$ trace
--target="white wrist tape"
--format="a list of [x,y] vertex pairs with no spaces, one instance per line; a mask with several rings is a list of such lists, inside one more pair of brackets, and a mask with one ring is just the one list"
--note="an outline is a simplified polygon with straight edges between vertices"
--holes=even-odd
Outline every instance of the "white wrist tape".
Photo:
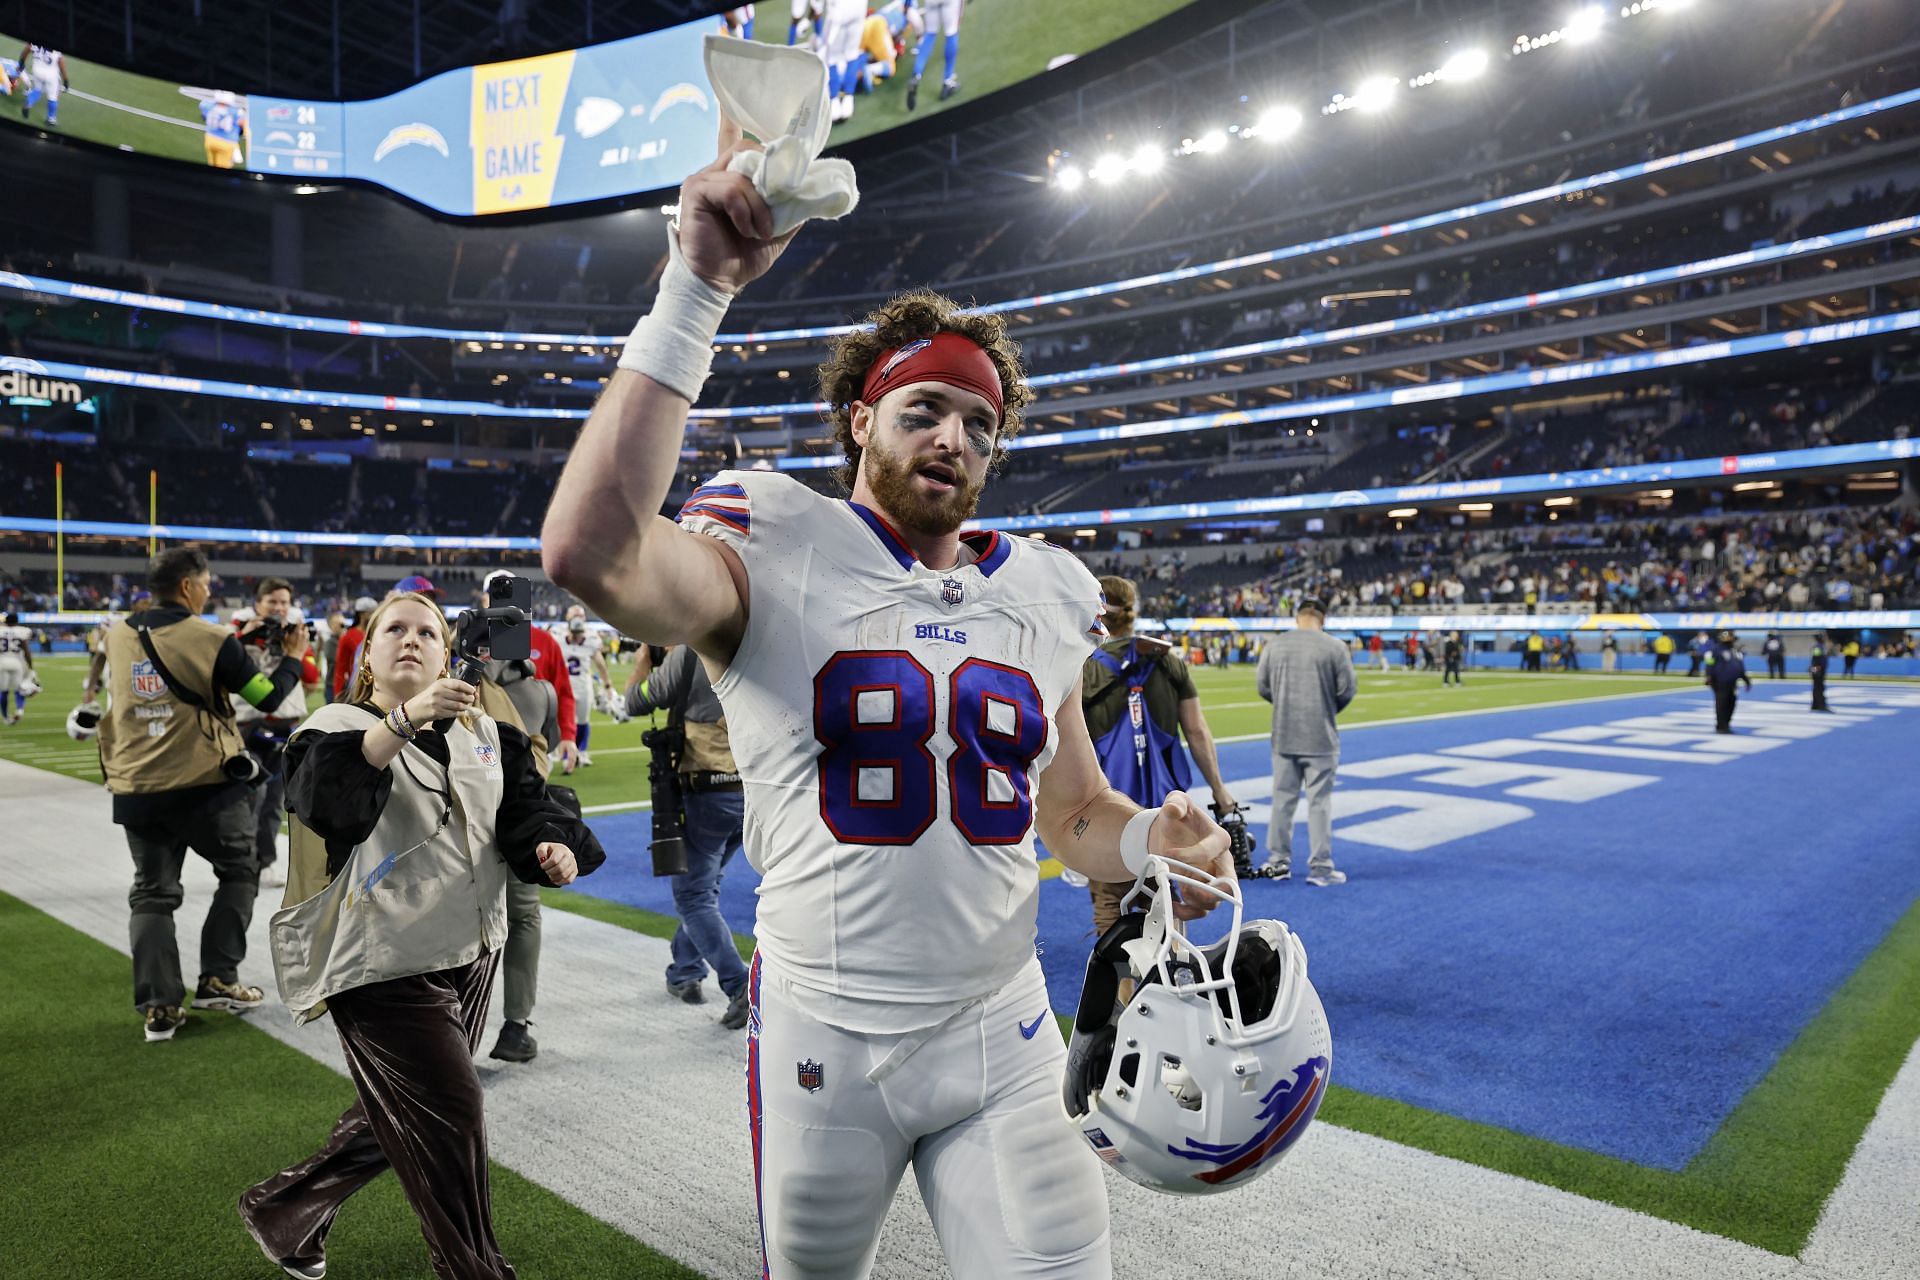
[[619,367],[643,374],[691,403],[697,401],[712,364],[714,338],[732,301],[732,295],[699,278],[683,261],[678,244],[678,224],[669,228],[669,262],[663,274],[652,310],[637,322],[617,363]]
[[1150,828],[1161,812],[1160,808],[1144,809],[1131,818],[1123,829],[1119,844],[1119,849],[1122,860],[1127,869],[1136,879],[1143,874],[1148,856],[1148,837]]

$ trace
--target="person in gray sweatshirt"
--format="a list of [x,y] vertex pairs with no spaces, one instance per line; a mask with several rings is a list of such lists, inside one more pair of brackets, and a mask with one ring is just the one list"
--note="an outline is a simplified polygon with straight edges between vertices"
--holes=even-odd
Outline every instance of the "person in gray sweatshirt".
[[1310,597],[1297,605],[1295,631],[1277,633],[1262,652],[1257,671],[1258,695],[1273,704],[1273,794],[1268,836],[1269,857],[1262,874],[1273,879],[1290,879],[1294,816],[1303,787],[1307,795],[1310,850],[1308,884],[1321,887],[1344,883],[1347,876],[1333,865],[1331,830],[1331,799],[1339,753],[1337,714],[1351,702],[1356,690],[1355,671],[1346,645],[1325,632],[1326,605]]

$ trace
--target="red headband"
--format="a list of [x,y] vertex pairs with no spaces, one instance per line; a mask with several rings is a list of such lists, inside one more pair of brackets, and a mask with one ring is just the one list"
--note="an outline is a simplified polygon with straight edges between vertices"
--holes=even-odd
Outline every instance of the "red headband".
[[915,339],[879,355],[866,373],[860,400],[872,407],[887,393],[902,386],[924,381],[938,382],[978,395],[991,403],[997,423],[1003,411],[1003,395],[998,371],[985,350],[966,336],[945,330],[927,338]]

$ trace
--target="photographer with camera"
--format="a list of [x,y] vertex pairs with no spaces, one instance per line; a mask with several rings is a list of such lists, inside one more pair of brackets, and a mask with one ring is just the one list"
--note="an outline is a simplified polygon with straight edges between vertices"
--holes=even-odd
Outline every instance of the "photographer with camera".
[[294,815],[286,905],[273,918],[271,933],[279,993],[300,1023],[331,1013],[358,1094],[318,1153],[246,1190],[237,1208],[265,1255],[289,1275],[323,1275],[326,1237],[345,1201],[391,1165],[420,1223],[436,1276],[507,1280],[515,1273],[501,1254],[491,1219],[483,1089],[471,1060],[484,1026],[506,925],[508,884],[565,885],[605,860],[597,838],[545,785],[527,736],[478,709],[480,668],[487,652],[509,651],[514,618],[463,615],[459,640],[450,644],[445,617],[425,595],[398,592],[375,609],[348,702],[322,706],[300,726],[287,749],[289,803]]
[[[1091,740],[1108,783],[1144,807],[1160,806],[1171,793],[1189,788],[1192,774],[1180,745],[1181,732],[1214,797],[1212,812],[1229,834],[1236,871],[1243,877],[1252,874],[1250,836],[1219,770],[1217,752],[1187,665],[1164,640],[1133,635],[1138,596],[1136,586],[1127,578],[1111,575],[1098,578],[1103,600],[1102,618],[1110,636],[1086,659],[1082,671],[1082,706]],[[1133,890],[1132,882],[1089,882],[1096,936],[1102,936],[1120,917],[1122,900]]]
[[229,694],[255,708],[279,706],[300,685],[307,644],[304,629],[292,628],[281,639],[271,672],[262,671],[229,629],[199,618],[211,595],[208,561],[199,547],[187,546],[164,551],[152,561],[147,578],[154,604],[105,631],[104,647],[110,706],[96,725],[103,771],[113,798],[113,819],[125,827],[135,872],[130,898],[135,1003],[144,1015],[147,1041],[169,1040],[182,1023],[184,994],[173,916],[183,899],[181,872],[188,847],[212,864],[219,882],[203,928],[196,1007],[244,1013],[260,1005],[263,992],[238,980],[260,874],[254,852],[254,807],[247,788],[264,777],[259,761],[246,750]]
[[305,630],[310,651],[302,657],[302,683],[277,703],[256,707],[237,695],[232,696],[235,717],[249,750],[261,761],[265,778],[253,790],[255,830],[254,843],[255,858],[264,880],[277,858],[277,838],[283,822],[284,778],[280,761],[288,737],[307,714],[307,693],[321,686],[321,673],[311,651],[313,629],[294,606],[292,584],[283,578],[269,576],[258,581],[252,610],[236,613],[237,636],[256,668],[266,673],[277,667],[288,630]]
[[[471,629],[482,620],[473,610],[462,616],[462,652],[469,645],[485,645],[486,661],[475,673],[482,709],[499,721],[523,730],[531,740],[536,767],[544,781],[551,769],[549,749],[557,743],[564,771],[571,774],[578,752],[571,739],[574,719],[573,690],[558,643],[546,630],[531,625],[531,584],[508,571],[495,569],[483,581],[480,615],[499,608],[520,608],[522,617],[510,625],[512,639],[502,644],[506,632],[483,638]],[[515,881],[507,889],[508,935],[504,955],[503,1000],[504,1024],[488,1056],[501,1061],[528,1062],[537,1056],[539,1046],[528,1030],[537,994],[542,918],[538,886]]]
[[633,717],[668,709],[669,725],[644,732],[642,742],[649,748],[654,874],[672,876],[671,889],[680,924],[672,939],[666,986],[669,994],[690,1004],[703,1003],[702,982],[710,965],[729,1001],[719,1023],[732,1031],[748,1024],[749,974],[718,904],[726,864],[743,848],[744,796],[722,709],[703,664],[689,645],[668,651],[656,669],[652,667],[650,650],[642,649],[626,691],[626,708]]

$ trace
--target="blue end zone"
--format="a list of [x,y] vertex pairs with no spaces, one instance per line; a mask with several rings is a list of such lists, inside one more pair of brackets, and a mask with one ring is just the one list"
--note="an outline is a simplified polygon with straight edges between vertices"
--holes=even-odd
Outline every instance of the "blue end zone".
[[[1334,890],[1262,881],[1247,885],[1248,915],[1286,919],[1302,937],[1336,1037],[1334,1080],[1350,1088],[1658,1168],[1681,1169],[1920,893],[1920,860],[1912,857],[1920,807],[1909,776],[1920,723],[1920,690],[1831,684],[1837,717],[1807,713],[1804,683],[1762,681],[1741,703],[1732,741],[1711,733],[1711,702],[1702,690],[1347,730],[1336,801],[1335,856],[1352,881]],[[1073,1009],[1092,932],[1087,893],[1055,878],[1043,882],[1039,936],[1054,1008]],[[598,818],[594,825],[615,855],[583,890],[671,914],[668,885],[647,875],[645,813]],[[1264,742],[1225,744],[1221,766],[1243,802],[1262,798],[1269,770]],[[751,931],[756,877],[744,864],[729,869],[721,904],[735,930]],[[1307,857],[1304,805],[1293,851],[1297,876]],[[1252,815],[1264,851],[1265,804]]]

